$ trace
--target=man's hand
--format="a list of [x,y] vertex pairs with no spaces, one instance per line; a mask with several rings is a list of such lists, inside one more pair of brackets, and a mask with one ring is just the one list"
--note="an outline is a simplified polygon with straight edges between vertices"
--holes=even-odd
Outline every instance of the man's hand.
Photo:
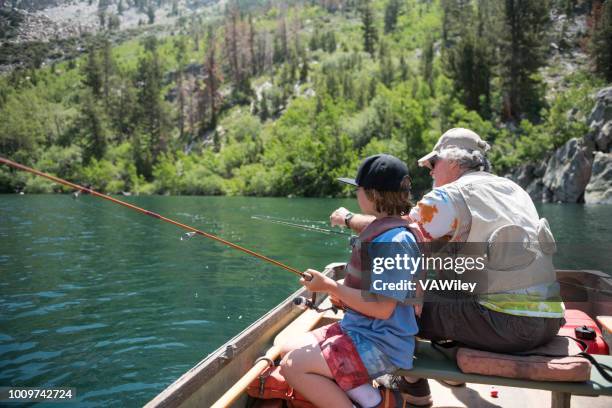
[[420,318],[422,313],[423,306],[422,302],[421,304],[416,304],[413,306],[414,308],[415,315]]
[[300,283],[304,286],[309,290],[313,292],[330,292],[337,286],[336,282],[332,279],[324,275],[320,272],[312,269],[309,269],[304,273],[310,275],[311,279],[304,277],[300,278]]
[[[415,313],[416,316],[420,318],[422,313],[424,298],[425,294],[423,289],[421,285],[417,285],[415,296],[418,302],[413,305]],[[421,271],[419,275],[415,278],[419,279],[425,279],[427,274],[426,271]]]
[[337,209],[330,215],[330,223],[332,227],[334,226],[338,226],[345,227],[345,219],[346,215],[351,212],[349,210],[343,207],[341,207]]

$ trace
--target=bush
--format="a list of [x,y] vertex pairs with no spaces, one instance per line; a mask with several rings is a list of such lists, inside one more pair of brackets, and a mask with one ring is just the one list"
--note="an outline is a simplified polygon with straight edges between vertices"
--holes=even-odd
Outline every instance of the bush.
[[81,170],[82,158],[82,150],[79,146],[73,145],[67,147],[63,147],[55,145],[43,150],[41,155],[35,166],[39,170],[50,173],[58,177],[72,181],[77,180]]
[[62,187],[59,185],[47,179],[43,178],[30,174],[26,175],[26,182],[23,191],[29,194],[45,194],[57,192],[60,192]]
[[214,173],[203,165],[194,165],[189,171],[185,173],[181,182],[181,192],[190,195],[221,195],[225,193],[224,184],[224,180],[218,175]]
[[274,181],[272,175],[264,165],[260,163],[253,163],[241,167],[234,172],[235,177],[231,181],[228,187],[228,193],[233,195],[236,194],[240,194],[258,196],[264,196],[269,195],[273,189]]
[[105,159],[98,160],[93,158],[87,166],[83,168],[82,174],[83,184],[91,185],[94,190],[102,192],[114,193],[118,193],[125,190],[125,183],[122,178],[120,170],[111,162]]
[[169,153],[161,156],[153,168],[153,173],[155,189],[155,192],[161,194],[170,194],[175,195],[180,193],[181,170],[182,166],[180,162],[175,159],[174,155]]
[[552,104],[546,118],[545,125],[550,135],[550,139],[549,143],[551,148],[558,148],[572,138],[584,136],[588,131],[588,127],[586,123],[586,118],[593,107],[594,103],[590,93],[594,90],[587,86],[579,86],[570,89],[557,95]]

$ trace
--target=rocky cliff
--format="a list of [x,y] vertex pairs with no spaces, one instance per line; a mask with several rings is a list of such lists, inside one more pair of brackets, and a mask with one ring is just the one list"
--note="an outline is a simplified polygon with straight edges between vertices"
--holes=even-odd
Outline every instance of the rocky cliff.
[[597,204],[601,203],[612,204],[612,86],[600,90],[596,96],[596,103],[587,121],[589,132],[585,135],[570,140],[564,145],[558,149],[548,158],[538,165],[526,164],[516,169],[509,177],[513,179],[527,191],[536,202],[552,202]]

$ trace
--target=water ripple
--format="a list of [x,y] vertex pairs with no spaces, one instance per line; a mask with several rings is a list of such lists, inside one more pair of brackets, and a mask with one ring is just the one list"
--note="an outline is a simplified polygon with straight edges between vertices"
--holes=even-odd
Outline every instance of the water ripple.
[[67,326],[60,328],[56,330],[56,333],[63,333],[61,334],[70,333],[75,333],[87,330],[102,328],[107,327],[108,325],[100,323],[92,323],[94,324],[89,324],[77,326]]
[[207,320],[184,320],[186,321],[182,321],[172,322],[171,325],[179,326],[184,325],[202,325],[209,324],[213,323]]

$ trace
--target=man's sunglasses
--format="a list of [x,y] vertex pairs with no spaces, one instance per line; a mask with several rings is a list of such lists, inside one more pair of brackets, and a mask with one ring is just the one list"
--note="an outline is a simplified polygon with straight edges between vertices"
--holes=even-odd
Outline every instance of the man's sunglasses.
[[437,156],[433,156],[432,158],[428,160],[428,161],[430,165],[432,170],[434,169],[436,164],[439,160],[439,157]]

